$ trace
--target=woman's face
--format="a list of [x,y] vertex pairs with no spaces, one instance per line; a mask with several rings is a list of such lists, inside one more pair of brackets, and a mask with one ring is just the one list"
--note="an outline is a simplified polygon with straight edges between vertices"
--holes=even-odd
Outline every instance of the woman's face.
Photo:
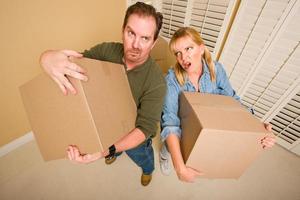
[[204,52],[204,46],[203,44],[199,45],[194,42],[189,36],[185,36],[185,37],[180,38],[175,42],[174,47],[174,53],[177,61],[185,71],[189,73],[196,72],[198,71],[202,64],[201,65],[202,56]]

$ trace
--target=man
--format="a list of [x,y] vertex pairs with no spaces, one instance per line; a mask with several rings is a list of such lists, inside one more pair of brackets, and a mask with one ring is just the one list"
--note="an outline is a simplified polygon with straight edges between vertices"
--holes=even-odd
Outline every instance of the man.
[[154,158],[151,138],[155,136],[157,128],[157,123],[160,119],[163,102],[166,88],[163,76],[159,67],[150,56],[150,51],[154,46],[162,24],[162,15],[155,10],[152,6],[139,2],[138,2],[127,9],[123,24],[123,31],[122,36],[123,44],[119,43],[104,43],[97,45],[81,54],[71,50],[51,50],[44,52],[41,56],[40,63],[44,69],[58,85],[64,94],[70,92],[75,94],[76,90],[68,80],[66,75],[83,80],[88,80],[84,70],[79,66],[69,61],[68,57],[71,56],[79,57],[83,56],[89,58],[123,64],[127,72],[128,79],[135,102],[137,106],[137,115],[135,128],[118,141],[117,141],[106,151],[93,154],[82,154],[76,146],[70,145],[67,152],[70,160],[80,163],[89,163],[104,157],[107,164],[114,162],[117,155],[124,151],[142,169],[141,184],[145,186],[149,184],[151,180],[154,167]]

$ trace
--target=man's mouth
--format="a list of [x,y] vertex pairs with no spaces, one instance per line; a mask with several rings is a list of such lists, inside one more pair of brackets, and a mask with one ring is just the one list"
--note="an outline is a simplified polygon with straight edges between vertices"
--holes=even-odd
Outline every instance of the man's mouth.
[[141,54],[140,53],[140,51],[132,50],[130,50],[129,53],[130,54],[134,56]]

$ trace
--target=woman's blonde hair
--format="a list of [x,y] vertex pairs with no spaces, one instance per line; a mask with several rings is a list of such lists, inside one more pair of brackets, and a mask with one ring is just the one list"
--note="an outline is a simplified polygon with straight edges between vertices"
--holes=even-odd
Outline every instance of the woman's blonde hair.
[[[214,64],[210,53],[208,49],[204,44],[204,42],[200,35],[195,29],[187,27],[182,27],[177,30],[173,35],[170,41],[169,46],[171,52],[175,53],[174,50],[176,41],[179,39],[187,36],[192,39],[192,41],[199,45],[204,45],[204,52],[203,57],[208,67],[210,73],[211,81],[215,81],[216,79]],[[186,76],[187,76],[185,71],[180,65],[177,61],[174,68],[174,69],[176,77],[178,81],[181,86],[184,85]]]

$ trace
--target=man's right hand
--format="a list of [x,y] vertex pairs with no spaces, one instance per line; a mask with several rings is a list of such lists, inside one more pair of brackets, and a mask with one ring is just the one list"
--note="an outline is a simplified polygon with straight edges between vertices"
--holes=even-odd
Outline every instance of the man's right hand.
[[43,68],[48,75],[57,83],[62,92],[66,95],[68,94],[68,91],[74,94],[76,94],[76,90],[72,84],[70,82],[66,76],[67,75],[80,80],[87,81],[87,76],[84,74],[86,73],[84,69],[69,60],[69,56],[80,58],[83,55],[73,50],[48,50],[43,53],[40,58],[40,63]]
[[177,171],[177,173],[178,179],[184,182],[194,183],[193,182],[197,179],[195,178],[199,177],[204,174],[204,173],[190,167],[186,166],[183,167],[183,168]]
[[74,162],[75,163],[87,164],[95,161],[103,157],[104,157],[103,153],[99,152],[91,154],[82,154],[78,148],[77,146],[73,145],[69,145],[67,151],[67,155],[70,161]]

